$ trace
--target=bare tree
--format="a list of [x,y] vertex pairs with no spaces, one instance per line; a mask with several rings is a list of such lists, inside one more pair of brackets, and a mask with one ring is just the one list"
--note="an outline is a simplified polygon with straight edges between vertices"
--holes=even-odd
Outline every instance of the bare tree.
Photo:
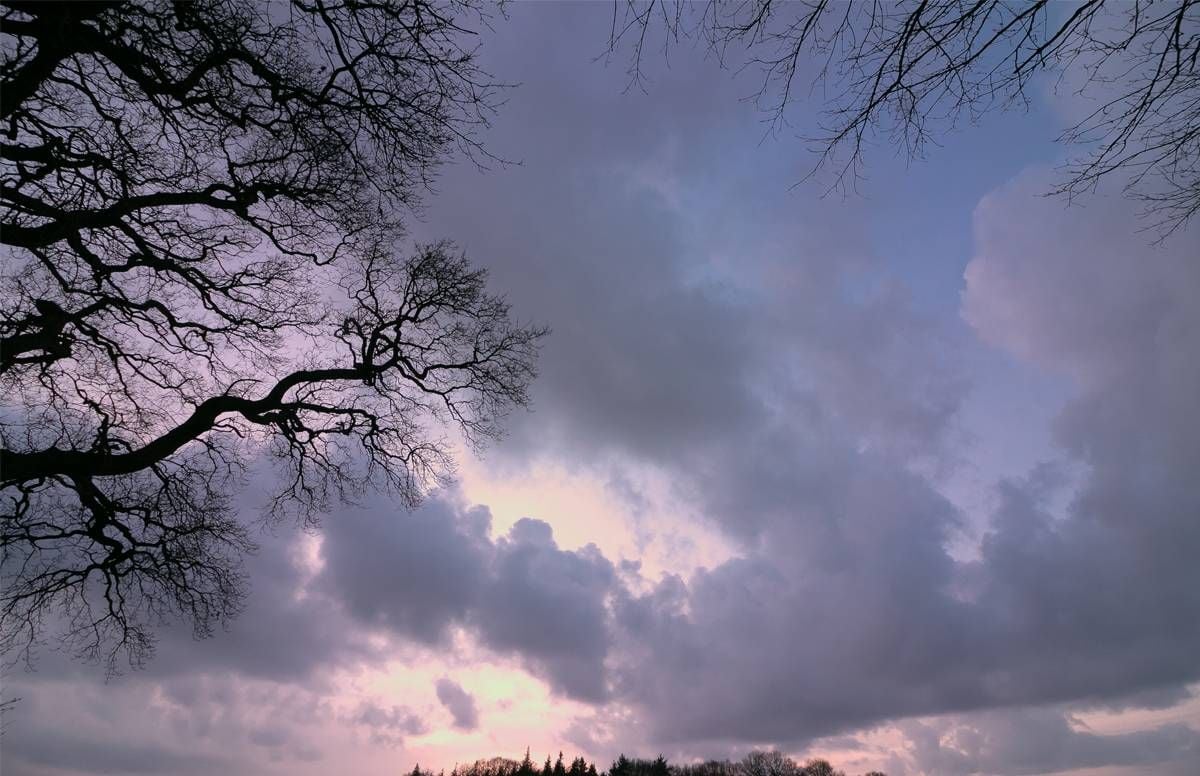
[[800,771],[800,776],[845,776],[844,772],[836,769],[825,759],[810,759]]
[[26,652],[52,625],[86,656],[141,661],[152,647],[152,623],[183,614],[201,636],[239,611],[243,582],[238,560],[253,545],[230,500],[255,460],[274,459],[281,472],[268,512],[314,520],[336,496],[379,485],[411,505],[450,472],[446,422],[476,443],[494,435],[506,410],[525,404],[541,329],[515,323],[504,300],[486,292],[484,277],[448,244],[420,246],[402,258],[403,219],[448,153],[486,161],[474,135],[493,109],[497,86],[474,63],[471,25],[487,25],[479,7],[457,0],[237,0],[35,3],[3,2],[0,272],[0,500],[0,647]]
[[640,81],[646,47],[661,38],[665,47],[695,34],[729,67],[759,69],[762,87],[754,96],[775,129],[784,124],[787,109],[811,77],[815,91],[826,96],[822,127],[813,137],[820,158],[816,168],[832,164],[838,184],[857,179],[865,146],[879,136],[917,156],[943,130],[978,119],[991,110],[1026,104],[1036,77],[1046,73],[1089,103],[1082,116],[1060,139],[1079,148],[1066,168],[1058,192],[1070,196],[1092,189],[1100,180],[1118,172],[1127,192],[1144,200],[1151,216],[1168,234],[1200,211],[1200,0],[1080,0],[1068,4],[1039,0],[859,0],[735,1],[692,4],[676,0],[615,0],[609,50],[632,49],[631,77]]
[[800,766],[790,758],[775,750],[754,750],[747,754],[740,763],[740,773],[744,776],[803,776]]

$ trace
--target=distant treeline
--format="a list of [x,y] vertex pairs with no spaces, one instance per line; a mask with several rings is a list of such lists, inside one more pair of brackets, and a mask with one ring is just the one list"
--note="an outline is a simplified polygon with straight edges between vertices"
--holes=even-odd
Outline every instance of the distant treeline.
[[[454,767],[449,776],[847,776],[844,771],[836,769],[825,759],[813,759],[802,765],[777,751],[753,751],[739,761],[715,760],[691,764],[671,764],[661,755],[655,759],[629,758],[621,754],[606,771],[598,771],[594,763],[590,763],[581,757],[576,757],[567,765],[561,752],[554,762],[549,755],[541,767],[533,762],[527,749],[524,759],[520,761],[499,757],[479,760],[472,764]],[[422,771],[417,764],[409,776],[435,776],[431,770]],[[878,771],[871,771],[863,776],[886,776]],[[439,771],[436,776],[447,776],[443,771]]]

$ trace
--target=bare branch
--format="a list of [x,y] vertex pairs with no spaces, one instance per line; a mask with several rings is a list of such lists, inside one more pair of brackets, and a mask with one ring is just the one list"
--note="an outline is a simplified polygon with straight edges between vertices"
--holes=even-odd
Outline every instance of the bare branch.
[[[976,121],[992,110],[1026,106],[1029,88],[1039,76],[1081,78],[1079,93],[1099,106],[1061,138],[1078,149],[1057,191],[1070,197],[1093,188],[1101,179],[1119,173],[1128,193],[1143,200],[1155,225],[1170,234],[1200,208],[1200,0],[1085,0],[1067,5],[1040,0],[912,0],[907,2],[802,0],[783,4],[767,0],[711,1],[690,20],[726,65],[759,69],[762,85],[755,97],[773,127],[781,126],[798,94],[797,79],[809,79],[827,96],[819,132],[807,138],[819,151],[814,171],[832,167],[836,185],[854,182],[869,144],[881,139],[917,158],[939,133]],[[639,80],[645,47],[661,18],[663,41],[674,41],[694,28],[679,23],[690,4],[669,0],[615,0],[609,52],[630,48],[631,68]]]
[[474,137],[491,115],[499,86],[476,66],[470,24],[488,24],[482,7],[458,0],[312,0],[170,2],[3,4],[0,167],[0,275],[0,502],[0,648],[27,652],[50,627],[92,659],[142,661],[153,647],[152,624],[182,614],[202,636],[241,607],[240,559],[253,545],[232,504],[249,461],[274,455],[281,474],[270,512],[315,520],[334,497],[382,487],[411,505],[452,471],[443,429],[458,428],[473,443],[495,436],[507,410],[526,404],[541,329],[515,324],[504,301],[486,291],[485,278],[447,243],[419,247],[409,259],[396,256],[404,219],[449,154],[489,159]]

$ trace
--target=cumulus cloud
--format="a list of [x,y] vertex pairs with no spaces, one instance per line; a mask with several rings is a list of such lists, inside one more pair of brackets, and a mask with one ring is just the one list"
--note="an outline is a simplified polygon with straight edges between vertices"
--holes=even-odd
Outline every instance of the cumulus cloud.
[[593,702],[602,701],[606,695],[606,675],[604,661],[609,649],[606,598],[617,582],[612,564],[592,545],[575,552],[558,550],[548,523],[525,518],[514,525],[508,536],[497,543],[493,575],[474,618],[484,644],[495,650],[515,653],[569,697]]
[[[1114,234],[1137,234],[1126,204],[1045,215],[1042,180],[1032,177],[987,199],[979,213],[980,254],[968,270],[963,314],[984,337],[1041,366],[1070,369],[1080,388],[1054,428],[1062,461],[1034,467],[1026,477],[999,482],[979,561],[956,562],[944,547],[958,516],[925,479],[907,473],[892,459],[826,436],[809,449],[803,429],[792,429],[730,454],[712,496],[729,515],[741,505],[763,541],[743,556],[688,580],[669,579],[651,593],[621,599],[617,618],[627,637],[620,650],[619,684],[665,740],[798,740],[903,716],[1068,701],[1123,703],[1179,688],[1200,676],[1200,581],[1193,558],[1200,556],[1200,506],[1190,480],[1200,461],[1194,396],[1200,392],[1200,373],[1183,342],[1200,334],[1195,295],[1200,283],[1192,232],[1162,250]],[[1192,745],[1177,729],[1142,739],[1072,739],[1082,752],[1103,760],[1108,747],[1172,740]],[[1072,492],[1062,470],[1080,467],[1086,472]]]
[[434,498],[411,512],[377,497],[363,509],[346,509],[324,523],[321,551],[323,566],[315,585],[343,603],[360,624],[381,628],[424,643],[437,643],[446,637],[448,628],[465,617],[478,600],[486,581],[491,545],[488,536],[491,517],[485,508],[460,512],[451,501]]
[[506,535],[493,542],[489,537],[490,515],[486,507],[459,507],[453,493],[444,493],[408,513],[380,503],[368,509],[349,510],[338,520],[327,521],[322,549],[324,565],[316,581],[318,588],[346,603],[361,625],[396,635],[434,643],[452,627],[466,628],[477,636],[481,644],[499,653],[513,655],[565,696],[590,701],[603,700],[606,690],[605,660],[609,644],[605,598],[617,582],[612,565],[593,545],[574,551],[559,549],[548,522],[530,519],[519,520]]

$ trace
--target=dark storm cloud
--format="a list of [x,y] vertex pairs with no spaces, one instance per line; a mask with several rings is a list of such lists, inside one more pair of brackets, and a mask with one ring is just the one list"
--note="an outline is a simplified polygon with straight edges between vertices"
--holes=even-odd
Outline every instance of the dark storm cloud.
[[479,718],[474,697],[453,680],[443,677],[437,681],[436,686],[437,697],[442,704],[452,715],[454,727],[467,732],[475,730],[479,725]]

